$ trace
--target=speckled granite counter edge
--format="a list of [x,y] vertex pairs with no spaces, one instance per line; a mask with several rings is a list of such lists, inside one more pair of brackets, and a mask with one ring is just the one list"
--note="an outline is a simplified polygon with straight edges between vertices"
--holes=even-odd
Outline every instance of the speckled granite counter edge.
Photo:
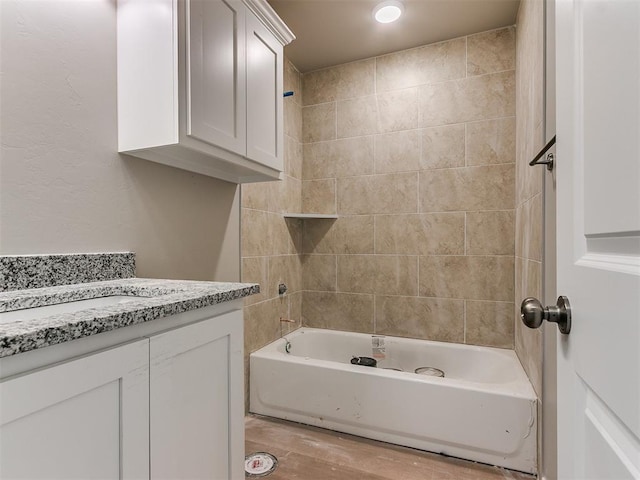
[[[0,358],[105,332],[242,298],[260,292],[260,286],[255,284],[144,279],[125,279],[90,284],[53,287],[45,289],[0,293],[0,307],[6,302],[32,303],[31,306],[65,302],[111,295],[134,295],[144,297],[113,306],[88,309],[72,313],[53,315],[42,319],[9,322],[0,324]],[[13,303],[14,307],[20,304]]]
[[0,256],[0,291],[8,291],[101,281],[135,277],[135,254],[131,252],[114,252],[108,253],[58,254],[42,255],[10,255]]

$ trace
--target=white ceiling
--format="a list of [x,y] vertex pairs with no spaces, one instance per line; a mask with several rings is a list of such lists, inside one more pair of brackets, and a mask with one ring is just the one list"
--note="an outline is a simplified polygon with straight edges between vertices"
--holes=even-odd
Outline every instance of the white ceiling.
[[373,19],[372,11],[381,0],[267,0],[298,38],[285,49],[286,55],[301,72],[305,72],[405,49],[515,24],[519,0],[404,0],[405,12],[399,21],[389,24],[379,24]]

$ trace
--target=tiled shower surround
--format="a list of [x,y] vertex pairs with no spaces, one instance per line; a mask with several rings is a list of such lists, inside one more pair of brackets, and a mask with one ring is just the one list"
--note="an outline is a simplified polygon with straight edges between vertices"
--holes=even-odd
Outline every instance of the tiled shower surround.
[[514,340],[514,320],[515,64],[515,28],[506,28],[304,74],[303,79],[303,167],[302,206],[304,212],[338,213],[338,221],[304,221],[302,262],[303,294],[302,316],[304,324],[309,326],[512,348]]
[[[296,95],[285,99],[285,172],[283,181],[242,186],[242,281],[261,283],[263,292],[248,299],[245,309],[247,354],[281,336],[279,316],[286,316],[308,326],[510,348],[514,348],[515,163],[515,30],[514,26],[342,65],[302,75],[287,61],[285,69],[285,90],[294,90]],[[283,220],[282,212],[337,213],[338,220]],[[290,289],[284,299],[277,296],[277,284],[283,280]],[[298,325],[284,324],[284,332]]]

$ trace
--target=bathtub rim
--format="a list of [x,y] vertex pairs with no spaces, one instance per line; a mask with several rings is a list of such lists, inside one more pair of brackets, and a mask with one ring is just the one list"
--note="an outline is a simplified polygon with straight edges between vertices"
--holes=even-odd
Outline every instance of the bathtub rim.
[[384,377],[399,377],[411,382],[437,384],[443,387],[456,388],[477,392],[494,393],[500,395],[508,395],[529,400],[539,400],[514,350],[501,348],[426,340],[385,335],[380,335],[389,338],[405,341],[421,343],[446,348],[493,352],[505,357],[505,361],[513,362],[518,378],[507,382],[494,383],[447,377],[442,378],[419,375],[408,371],[396,371],[379,368],[366,367],[330,360],[326,360],[285,353],[285,343],[308,332],[317,333],[328,332],[332,334],[347,334],[357,336],[371,337],[379,334],[373,334],[307,327],[301,327],[249,354],[252,358],[267,358],[290,363],[301,363],[336,370],[346,371],[354,373]]

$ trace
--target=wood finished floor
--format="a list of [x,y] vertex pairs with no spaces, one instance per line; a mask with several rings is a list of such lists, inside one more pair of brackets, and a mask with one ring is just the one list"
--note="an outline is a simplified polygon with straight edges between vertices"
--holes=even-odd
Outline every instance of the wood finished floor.
[[507,479],[532,480],[536,477],[522,473],[393,445],[350,435],[263,416],[250,415],[245,418],[246,452],[266,451],[278,457],[278,468],[264,480],[392,480],[498,480]]

